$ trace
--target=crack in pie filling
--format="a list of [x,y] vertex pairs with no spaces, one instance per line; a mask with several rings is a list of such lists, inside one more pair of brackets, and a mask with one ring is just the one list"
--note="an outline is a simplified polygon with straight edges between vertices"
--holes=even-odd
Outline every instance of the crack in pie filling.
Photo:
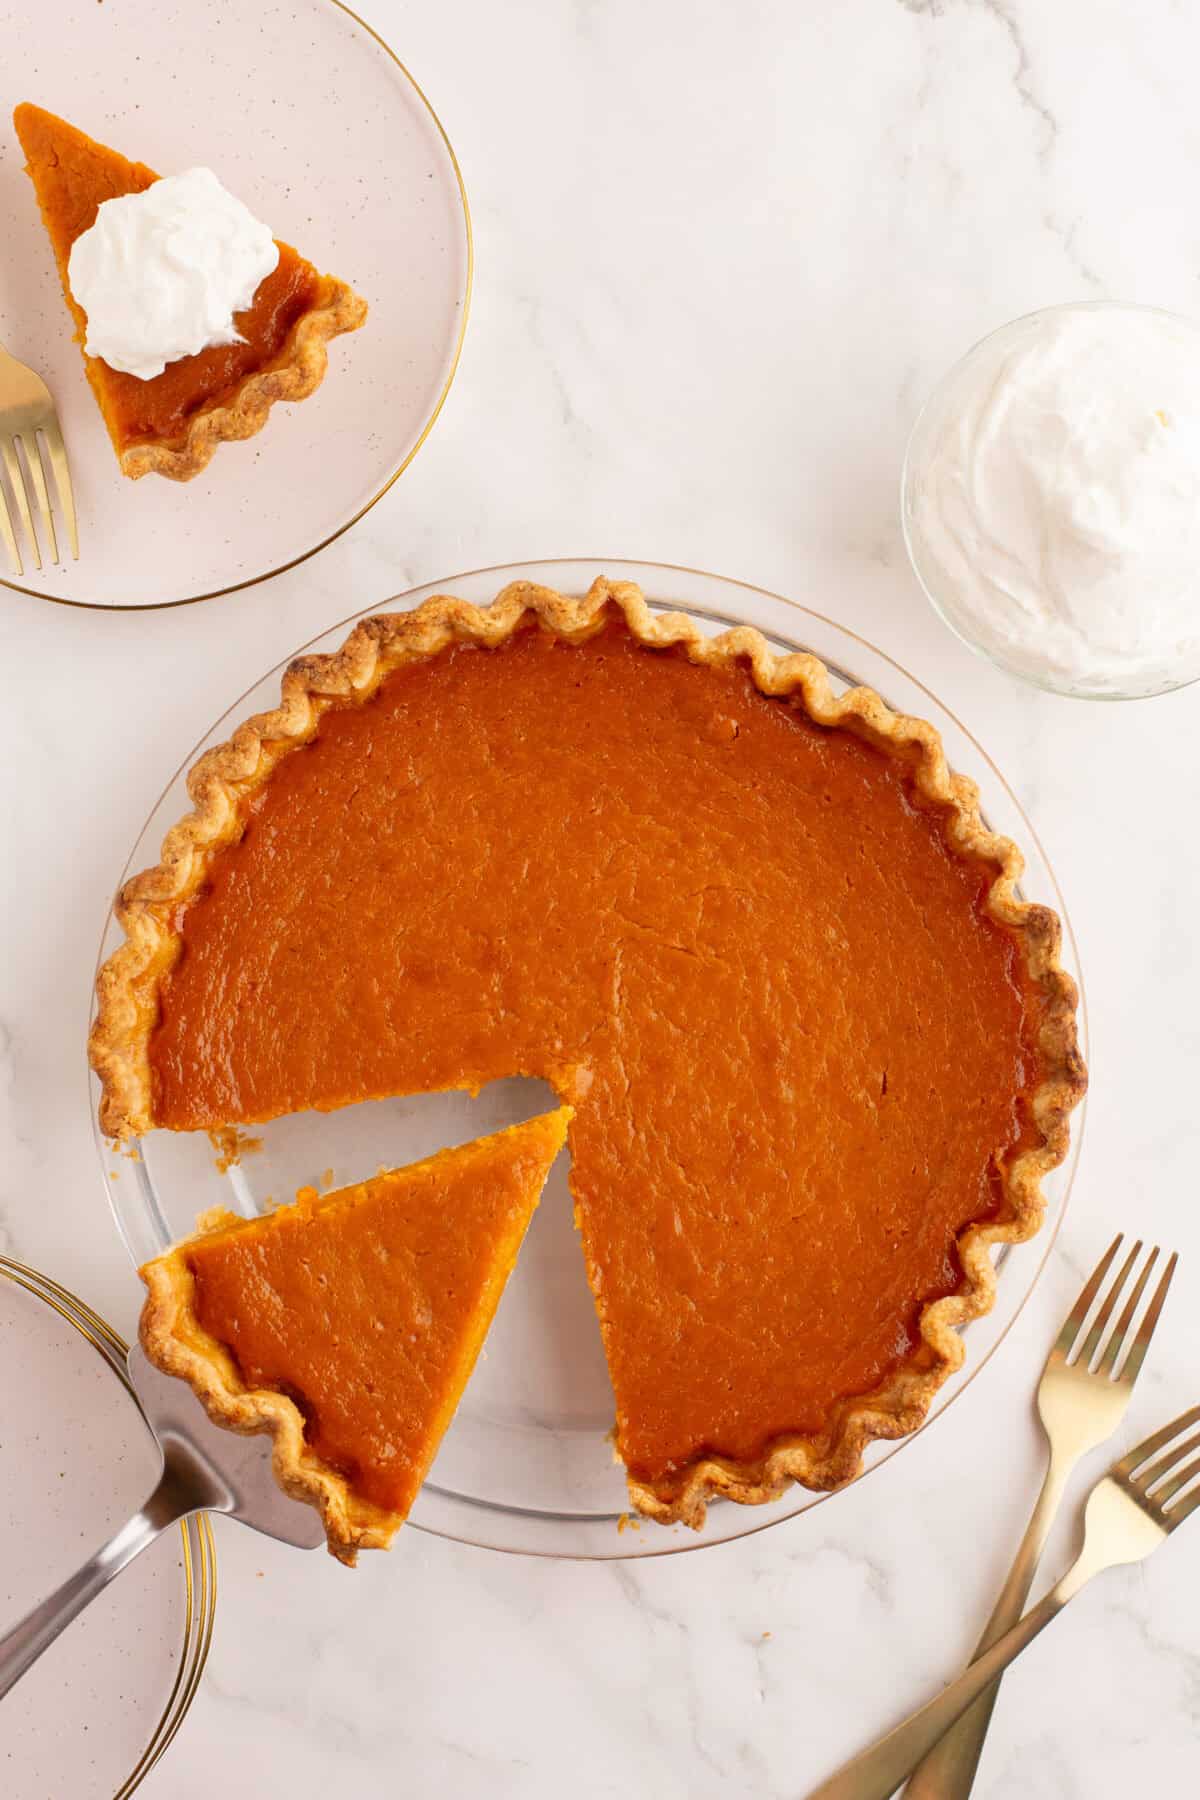
[[1042,1177],[1066,1154],[1069,1112],[1086,1085],[1056,916],[1019,898],[1020,852],[981,823],[974,785],[950,772],[933,727],[892,713],[866,688],[836,696],[817,658],[776,655],[747,627],[710,639],[682,614],[652,614],[633,585],[598,580],[581,600],[518,582],[483,609],[446,597],[359,624],[334,655],[302,658],[286,672],[280,709],[249,721],[190,772],[194,812],[167,836],[160,865],[127,884],[117,910],[128,939],[102,971],[90,1053],[103,1083],[101,1122],[113,1136],[247,1124],[377,1097],[479,1087],[504,1075],[540,1076],[571,1106],[572,1194],[616,1400],[616,1444],[641,1512],[698,1526],[712,1494],[762,1502],[793,1481],[824,1489],[856,1475],[868,1440],[911,1432],[964,1352],[955,1328],[993,1303],[993,1247],[1031,1237],[1043,1217]]

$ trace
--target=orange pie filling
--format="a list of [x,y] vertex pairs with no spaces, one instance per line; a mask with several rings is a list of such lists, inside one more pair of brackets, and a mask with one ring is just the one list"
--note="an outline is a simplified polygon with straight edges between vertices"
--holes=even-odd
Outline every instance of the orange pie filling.
[[[615,1394],[618,1448],[637,1487],[668,1505],[700,1458],[753,1463],[789,1433],[828,1443],[849,1400],[880,1393],[903,1363],[926,1369],[934,1359],[918,1330],[924,1308],[961,1287],[958,1234],[1000,1212],[1013,1159],[1038,1138],[1028,1099],[1042,1078],[1044,999],[1015,931],[987,910],[997,864],[948,843],[946,813],[917,794],[910,753],[812,723],[799,703],[765,696],[743,666],[700,667],[680,649],[646,649],[618,616],[576,646],[529,621],[494,650],[459,644],[394,670],[365,703],[329,703],[310,742],[285,754],[241,806],[241,836],[215,851],[203,889],[173,915],[179,954],[159,983],[149,1050],[153,1122],[174,1129],[208,1128],[391,1095],[466,1088],[515,1074],[543,1077],[571,1104],[572,1189]],[[307,1397],[329,1456],[368,1469],[354,1443],[384,1429],[382,1412],[346,1423],[335,1397],[339,1366],[363,1370],[381,1352],[370,1282],[341,1282],[336,1313],[314,1276],[292,1265],[287,1307],[253,1304],[260,1250],[248,1239],[219,1275],[202,1248],[196,1266],[201,1306],[238,1320],[238,1356],[252,1377],[290,1382]],[[273,1363],[276,1321],[313,1311],[312,1361]],[[362,1476],[379,1494],[407,1495],[419,1455]],[[402,1407],[405,1379],[386,1388]]]
[[[233,1359],[233,1390],[286,1396],[302,1416],[305,1459],[343,1479],[355,1497],[386,1514],[392,1531],[407,1514],[469,1377],[553,1159],[564,1142],[568,1112],[562,1110],[325,1196],[303,1189],[296,1202],[256,1220],[225,1219],[143,1271],[154,1297],[162,1269],[169,1286],[186,1270],[189,1318]],[[165,1340],[155,1327],[153,1298],[143,1330],[149,1353],[163,1361]],[[178,1353],[167,1335],[165,1360]]]
[[[332,306],[346,289],[332,277],[323,276],[290,245],[280,242],[278,264],[261,282],[248,309],[233,316],[242,341],[182,357],[147,381],[114,369],[102,359],[84,354],[87,375],[118,456],[141,445],[184,446],[193,420],[230,403],[250,377],[277,373],[293,360],[297,325],[316,309]],[[144,191],[159,178],[154,170],[93,139],[67,121],[27,102],[16,108],[13,117],[81,346],[87,333],[87,317],[71,291],[67,268],[73,244],[94,225],[100,205],[113,198]],[[365,315],[365,306],[353,296],[338,330],[353,329]],[[316,383],[310,379],[271,398],[299,398]],[[258,413],[231,434],[245,436],[263,422]]]
[[113,369],[99,359],[89,358],[89,374],[117,449],[149,440],[171,443],[185,436],[189,422],[198,412],[222,404],[250,374],[270,368],[286,350],[297,321],[319,303],[323,284],[315,269],[290,246],[280,243],[277,267],[259,284],[251,310],[233,316],[244,342],[214,347],[170,364],[159,375],[146,380]]

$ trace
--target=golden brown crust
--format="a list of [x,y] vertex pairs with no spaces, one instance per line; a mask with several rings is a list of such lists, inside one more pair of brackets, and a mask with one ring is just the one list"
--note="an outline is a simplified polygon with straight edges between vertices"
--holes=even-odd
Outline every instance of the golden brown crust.
[[[243,1434],[269,1433],[273,1439],[272,1463],[276,1479],[285,1493],[319,1510],[331,1555],[352,1566],[360,1549],[386,1549],[407,1515],[364,1499],[342,1472],[318,1454],[306,1440],[304,1416],[293,1400],[276,1388],[248,1387],[230,1348],[204,1327],[197,1314],[195,1281],[188,1250],[202,1239],[247,1227],[247,1220],[220,1207],[199,1216],[194,1234],[139,1270],[148,1291],[139,1323],[139,1338],[148,1358],[163,1371],[188,1382],[215,1423]],[[542,1163],[537,1189],[565,1140],[573,1110],[564,1106],[475,1143],[437,1153],[426,1163],[461,1162],[467,1155],[490,1150],[499,1139],[533,1148]],[[509,1273],[538,1193],[532,1190],[518,1229],[490,1274],[485,1328]],[[337,1202],[348,1190],[310,1199],[319,1209]]]
[[357,1497],[344,1477],[313,1452],[304,1440],[304,1418],[294,1402],[281,1392],[247,1388],[227,1347],[205,1330],[195,1316],[195,1281],[187,1260],[187,1248],[197,1240],[245,1221],[218,1208],[200,1218],[197,1233],[140,1270],[148,1291],[139,1326],[139,1338],[148,1358],[163,1371],[187,1381],[215,1423],[245,1435],[268,1433],[273,1437],[272,1468],[280,1487],[293,1498],[313,1505],[321,1515],[331,1553],[344,1564],[353,1565],[359,1548],[387,1548],[405,1517]]
[[367,303],[343,281],[331,276],[323,276],[316,304],[297,321],[283,355],[267,367],[245,378],[225,403],[209,407],[192,416],[185,437],[171,442],[143,442],[126,447],[119,454],[121,469],[133,480],[153,472],[178,481],[190,480],[207,466],[221,442],[249,438],[263,429],[274,403],[298,401],[310,395],[323,381],[328,365],[327,345],[333,337],[360,328],[367,316]]
[[89,1055],[103,1085],[100,1116],[104,1132],[121,1139],[154,1128],[148,1048],[161,980],[178,953],[177,909],[199,891],[214,853],[240,834],[239,802],[266,780],[279,759],[314,735],[322,712],[332,705],[363,702],[392,670],[461,641],[494,648],[532,616],[561,639],[578,643],[601,629],[607,608],[618,607],[637,641],[651,647],[677,646],[698,665],[745,664],[761,692],[797,702],[816,723],[852,731],[909,764],[917,792],[944,813],[946,840],[961,856],[983,860],[996,871],[986,894],[987,911],[1014,934],[1043,1005],[1039,1051],[1044,1076],[1029,1100],[1038,1138],[1003,1171],[1004,1199],[996,1218],[966,1228],[956,1245],[964,1277],[960,1291],[927,1305],[920,1321],[921,1349],[873,1394],[850,1398],[820,1437],[779,1437],[754,1463],[707,1457],[662,1485],[629,1484],[635,1506],[654,1518],[700,1526],[711,1494],[757,1503],[775,1498],[790,1481],[825,1490],[854,1478],[869,1440],[902,1436],[921,1425],[936,1390],[964,1359],[957,1327],[989,1311],[996,1295],[992,1251],[1035,1235],[1044,1214],[1041,1181],[1067,1154],[1069,1113],[1085,1091],[1086,1075],[1076,1039],[1076,987],[1060,963],[1061,927],[1053,912],[1022,900],[1016,888],[1024,865],[1016,845],[986,829],[973,782],[949,770],[937,731],[925,721],[893,713],[874,691],[860,687],[836,695],[824,665],[810,654],[776,655],[758,631],[743,626],[709,638],[683,613],[652,614],[636,585],[598,579],[580,600],[526,582],[512,583],[485,609],[448,596],[435,596],[414,611],[363,620],[333,654],[300,658],[284,673],[280,707],[244,722],[228,742],[205,753],[188,775],[194,811],[166,834],[160,864],[127,882],[116,908],[127,939],[101,970]]

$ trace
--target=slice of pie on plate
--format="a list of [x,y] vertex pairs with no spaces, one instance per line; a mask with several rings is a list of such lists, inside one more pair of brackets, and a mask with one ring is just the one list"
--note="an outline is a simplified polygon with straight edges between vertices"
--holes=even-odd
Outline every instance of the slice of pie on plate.
[[359,624],[338,652],[293,663],[277,710],[251,718],[189,773],[194,811],[168,833],[159,865],[128,882],[116,908],[127,938],[102,971],[91,1048],[108,1133],[211,1129],[392,1095],[470,1089],[514,1073],[545,1079],[571,1106],[572,1191],[615,1396],[616,1442],[639,1510],[699,1525],[709,1495],[763,1502],[792,1481],[824,1489],[854,1477],[867,1442],[913,1431],[964,1352],[956,1328],[993,1304],[995,1247],[1031,1237],[1043,1217],[1042,1179],[1066,1154],[1069,1112],[1083,1091],[1072,981],[1060,964],[1058,918],[1019,894],[1020,852],[982,822],[975,786],[949,771],[937,732],[860,687],[838,693],[814,656],[778,654],[746,627],[710,637],[685,615],[654,613],[633,585],[598,580],[582,599],[517,582],[484,609],[447,597]]
[[160,1369],[189,1381],[215,1422],[244,1433],[271,1432],[275,1475],[287,1493],[320,1509],[332,1554],[352,1564],[359,1548],[385,1548],[406,1517],[467,1383],[552,1163],[564,1142],[570,1109],[560,1109],[504,1131],[325,1195],[303,1189],[296,1202],[250,1221],[222,1211],[202,1217],[197,1233],[141,1270],[148,1292],[139,1329],[142,1346]]
[[[152,471],[182,482],[204,470],[221,441],[248,438],[262,429],[274,402],[299,400],[311,394],[325,377],[328,340],[363,324],[367,305],[342,279],[320,273],[292,247],[280,242],[277,266],[258,286],[250,309],[234,316],[241,342],[214,346],[168,364],[161,374],[144,380],[83,352],[87,375],[123,472],[135,479]],[[67,267],[74,242],[94,225],[101,202],[143,191],[159,179],[155,171],[90,138],[75,126],[33,104],[18,105],[13,118],[81,347],[87,330],[87,317],[71,292]]]

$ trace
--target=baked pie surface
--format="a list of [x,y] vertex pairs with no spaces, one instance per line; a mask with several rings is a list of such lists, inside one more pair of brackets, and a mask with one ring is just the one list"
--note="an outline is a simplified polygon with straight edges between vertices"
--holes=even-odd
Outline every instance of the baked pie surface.
[[983,827],[973,785],[948,771],[936,732],[860,688],[837,696],[815,657],[776,655],[746,627],[710,639],[682,615],[652,615],[636,587],[599,581],[582,600],[517,582],[482,610],[447,597],[358,625],[340,651],[291,666],[279,710],[249,721],[190,773],[194,812],[167,836],[160,865],[127,884],[117,910],[128,939],[102,971],[91,1055],[103,1081],[102,1125],[114,1135],[248,1123],[385,1095],[471,1088],[513,1073],[543,1077],[571,1105],[572,1190],[616,1399],[616,1440],[638,1508],[698,1525],[710,1494],[764,1501],[792,1480],[823,1489],[853,1477],[867,1441],[912,1431],[963,1352],[955,1327],[993,1303],[992,1248],[1033,1235],[1043,1215],[1042,1178],[1066,1153],[1069,1111],[1083,1091],[1072,982],[1060,966],[1058,919],[1018,897],[1019,852]]
[[385,1548],[408,1513],[467,1382],[553,1160],[564,1143],[569,1110],[560,1110],[329,1194],[303,1189],[295,1202],[251,1221],[223,1211],[204,1216],[195,1235],[141,1269],[148,1291],[140,1326],[142,1347],[159,1367],[190,1382],[215,1421],[240,1432],[271,1432],[275,1473],[286,1492],[319,1508],[333,1555],[352,1564],[359,1548]]
[[[291,246],[280,242],[278,265],[260,284],[250,309],[235,316],[242,342],[213,347],[170,363],[160,375],[144,381],[83,352],[86,372],[124,474],[136,479],[149,472],[187,481],[207,466],[220,442],[251,437],[265,426],[272,404],[308,397],[323,380],[327,367],[327,344],[332,337],[359,327],[366,319],[367,305],[343,280],[320,273]],[[153,170],[88,137],[74,125],[30,103],[16,107],[13,118],[81,347],[87,331],[87,316],[72,296],[67,265],[74,241],[94,224],[99,206],[108,199],[143,191],[159,178]]]

